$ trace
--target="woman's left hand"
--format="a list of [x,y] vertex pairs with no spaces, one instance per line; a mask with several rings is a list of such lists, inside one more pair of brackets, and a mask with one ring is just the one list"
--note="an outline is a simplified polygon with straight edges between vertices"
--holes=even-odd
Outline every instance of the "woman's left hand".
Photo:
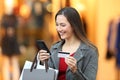
[[74,57],[70,56],[66,58],[65,57],[65,61],[66,63],[73,73],[76,72],[77,68],[77,61]]

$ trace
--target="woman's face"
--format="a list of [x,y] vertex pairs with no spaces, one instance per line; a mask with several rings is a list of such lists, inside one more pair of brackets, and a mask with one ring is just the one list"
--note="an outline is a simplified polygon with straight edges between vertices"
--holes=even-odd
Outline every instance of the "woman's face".
[[73,35],[73,30],[70,24],[64,15],[58,15],[56,18],[56,27],[57,31],[59,34],[62,40],[63,39],[68,39],[72,37]]

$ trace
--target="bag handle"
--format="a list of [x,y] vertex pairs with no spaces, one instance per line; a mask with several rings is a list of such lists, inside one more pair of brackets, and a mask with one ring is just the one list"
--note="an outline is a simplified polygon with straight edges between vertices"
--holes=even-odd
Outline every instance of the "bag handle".
[[[33,69],[36,69],[38,61],[37,58],[38,53],[36,54],[31,67],[30,71],[31,73]],[[45,68],[46,72],[47,72],[49,68],[48,65],[48,59],[46,59],[45,62]]]
[[32,72],[33,68],[36,69],[37,65],[37,54],[36,54],[31,67],[30,72]]

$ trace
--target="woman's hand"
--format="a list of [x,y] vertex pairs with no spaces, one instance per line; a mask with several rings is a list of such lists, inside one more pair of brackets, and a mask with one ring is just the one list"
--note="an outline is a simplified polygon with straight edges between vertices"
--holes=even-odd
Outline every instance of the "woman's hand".
[[50,56],[49,53],[48,54],[46,50],[41,50],[37,53],[39,53],[39,58],[41,62],[43,62],[48,59],[49,59]]
[[77,61],[74,57],[70,56],[66,58],[65,57],[65,61],[66,63],[73,73],[75,73],[77,69],[77,64],[76,66]]

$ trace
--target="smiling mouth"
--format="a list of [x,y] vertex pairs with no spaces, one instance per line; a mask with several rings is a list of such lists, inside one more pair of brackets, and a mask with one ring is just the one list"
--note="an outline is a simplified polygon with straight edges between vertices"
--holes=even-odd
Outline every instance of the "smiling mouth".
[[61,37],[62,35],[63,37],[64,33],[59,33]]

